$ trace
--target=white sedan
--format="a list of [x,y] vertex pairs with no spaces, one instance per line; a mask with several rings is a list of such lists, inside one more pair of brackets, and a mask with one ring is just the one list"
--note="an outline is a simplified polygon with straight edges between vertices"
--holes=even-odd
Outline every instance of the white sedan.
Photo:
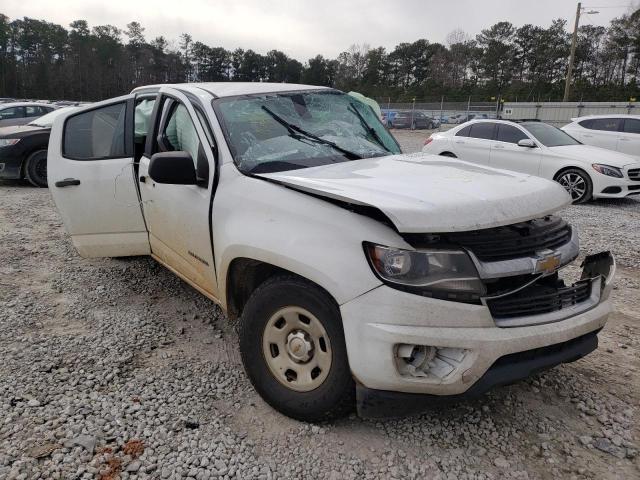
[[445,132],[435,133],[425,141],[423,152],[458,158],[477,164],[526,173],[558,181],[570,194],[574,203],[582,203],[594,198],[618,198],[640,194],[640,160],[636,157],[597,147],[585,145],[560,129],[537,121],[478,120],[468,122]]
[[640,115],[596,115],[584,117],[573,118],[571,123],[565,125],[562,129],[578,140],[585,144],[613,150],[640,157]]

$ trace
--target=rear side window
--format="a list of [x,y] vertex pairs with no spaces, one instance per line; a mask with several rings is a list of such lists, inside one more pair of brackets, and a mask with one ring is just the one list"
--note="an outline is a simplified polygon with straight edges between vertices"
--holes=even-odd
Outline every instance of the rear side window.
[[582,127],[593,130],[608,131],[619,131],[621,126],[622,120],[617,118],[601,118],[599,119],[590,119],[584,120],[579,123]]
[[471,129],[469,137],[481,139],[492,139],[494,134],[495,124],[491,123],[484,122],[482,123],[471,124]]
[[72,116],[65,123],[63,146],[63,155],[68,158],[79,160],[93,160],[111,158],[120,158],[126,156],[125,141],[125,121],[126,105],[124,102],[99,108]]
[[25,110],[23,106],[17,106],[15,107],[10,107],[0,110],[0,120],[14,119],[18,118],[22,118],[26,115],[24,114]]
[[631,133],[640,134],[640,120],[634,119],[625,119],[624,122],[624,129],[623,131],[627,133]]
[[519,129],[510,125],[500,124],[497,126],[498,130],[496,140],[504,142],[517,144],[520,140],[529,138],[526,134]]
[[455,136],[468,137],[471,129],[471,126],[466,126],[458,131],[455,135]]

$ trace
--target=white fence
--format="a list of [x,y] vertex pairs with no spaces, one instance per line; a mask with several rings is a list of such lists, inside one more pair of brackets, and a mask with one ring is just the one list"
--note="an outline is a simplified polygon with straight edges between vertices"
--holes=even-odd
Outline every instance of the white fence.
[[640,114],[640,105],[634,102],[541,102],[543,103],[504,102],[500,115],[504,119],[537,119],[542,121],[560,126],[569,123],[572,118],[589,115],[608,114]]

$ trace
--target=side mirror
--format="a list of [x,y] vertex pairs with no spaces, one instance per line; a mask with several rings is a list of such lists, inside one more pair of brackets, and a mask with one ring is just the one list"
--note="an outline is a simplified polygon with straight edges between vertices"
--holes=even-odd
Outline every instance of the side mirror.
[[152,180],[158,183],[165,184],[194,185],[197,183],[197,179],[196,172],[191,155],[187,152],[183,151],[173,151],[171,152],[162,152],[154,154],[151,158],[148,173]]
[[525,139],[522,139],[518,141],[517,145],[521,147],[532,148],[536,148],[537,146],[535,142],[531,139],[527,139],[529,138]]

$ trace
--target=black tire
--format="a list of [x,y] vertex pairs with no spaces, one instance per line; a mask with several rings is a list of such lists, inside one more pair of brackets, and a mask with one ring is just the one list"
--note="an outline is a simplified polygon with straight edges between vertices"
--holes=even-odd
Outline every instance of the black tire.
[[39,150],[34,152],[27,158],[24,171],[26,179],[34,186],[43,188],[47,187],[47,150]]
[[554,180],[561,184],[567,191],[571,195],[573,204],[582,204],[588,202],[592,197],[593,187],[592,182],[588,174],[584,171],[578,168],[570,168],[560,171],[554,178]]
[[[240,351],[245,370],[254,387],[266,402],[281,413],[298,420],[312,422],[324,421],[344,416],[353,411],[355,404],[355,384],[350,372],[341,318],[338,306],[328,294],[313,284],[293,275],[280,275],[267,280],[254,291],[244,309],[240,320],[239,331]],[[315,316],[325,330],[330,346],[331,365],[322,383],[310,391],[296,391],[284,385],[272,372],[267,362],[263,348],[263,338],[270,321],[282,308],[295,307],[304,309]]]
[[439,155],[441,156],[453,158],[457,158],[457,157],[454,153],[450,152],[443,152]]

